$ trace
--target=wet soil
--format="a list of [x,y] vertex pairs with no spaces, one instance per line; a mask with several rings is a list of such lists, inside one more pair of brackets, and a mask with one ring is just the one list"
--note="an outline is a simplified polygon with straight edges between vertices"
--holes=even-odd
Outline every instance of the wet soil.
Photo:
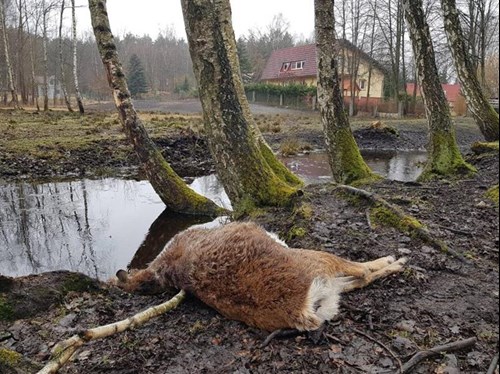
[[[227,320],[195,299],[189,298],[175,310],[140,328],[85,345],[61,372],[66,373],[327,373],[393,373],[417,351],[474,336],[479,340],[474,347],[423,362],[415,369],[415,373],[485,373],[498,349],[499,328],[498,206],[485,197],[487,189],[498,183],[498,154],[470,156],[469,160],[479,169],[477,176],[463,181],[442,181],[423,184],[384,181],[368,187],[422,221],[434,235],[469,261],[463,262],[397,230],[367,219],[368,204],[339,193],[330,185],[309,186],[294,208],[272,209],[253,218],[267,229],[276,232],[291,246],[328,251],[355,260],[364,261],[387,255],[408,256],[410,261],[405,273],[379,281],[367,288],[343,296],[339,317],[330,322],[317,343],[300,334],[286,339],[275,339],[265,348],[260,347],[267,334],[237,322]],[[38,364],[44,364],[49,358],[51,348],[58,342],[84,329],[117,321],[163,301],[173,295],[146,297],[126,294],[116,289],[67,273],[51,273],[15,279],[0,278],[0,348],[15,351]],[[60,152],[60,158],[50,160],[30,155],[22,156],[0,152],[0,179],[39,178],[62,178],[103,174],[140,176],[136,158],[124,139],[95,141],[92,146]],[[207,175],[214,171],[205,139],[198,133],[183,129],[168,136],[156,136],[155,140],[176,171],[183,176]],[[424,127],[404,125],[398,128],[399,136],[359,127],[354,133],[362,149],[422,149],[428,140]],[[294,138],[310,144],[314,148],[323,148],[321,130],[267,132],[265,136],[275,150],[287,139]],[[482,137],[471,128],[459,128],[457,139],[464,150]],[[0,372],[9,372],[4,363],[0,362]]]
[[[479,170],[477,176],[460,182],[442,181],[423,185],[384,181],[368,187],[422,221],[431,232],[469,260],[463,262],[395,229],[367,219],[368,204],[339,193],[330,185],[309,186],[294,208],[271,210],[253,218],[269,230],[278,233],[290,246],[329,251],[356,260],[363,261],[386,255],[408,256],[410,261],[404,273],[381,280],[367,288],[344,295],[339,316],[328,324],[319,342],[315,343],[303,335],[274,340],[265,348],[259,348],[267,333],[225,319],[192,297],[173,311],[137,329],[85,345],[61,372],[68,373],[311,373],[393,373],[417,351],[475,336],[478,340],[474,347],[422,362],[414,373],[485,373],[498,349],[499,301],[498,248],[499,207],[485,197],[486,189],[498,183],[498,153],[476,156],[469,159]],[[118,290],[101,285],[100,291],[63,293],[49,307],[33,302],[31,318],[0,322],[0,347],[11,349],[38,363],[45,363],[54,343],[83,329],[120,320],[173,296],[146,297],[126,294]],[[24,284],[44,284],[49,288],[57,289],[53,274],[23,278]],[[2,280],[3,287],[13,287],[10,282]]]

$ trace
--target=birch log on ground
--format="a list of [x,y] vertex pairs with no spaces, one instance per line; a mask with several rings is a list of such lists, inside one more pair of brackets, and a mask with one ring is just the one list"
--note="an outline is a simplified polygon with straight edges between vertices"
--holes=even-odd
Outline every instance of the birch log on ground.
[[184,291],[180,291],[176,296],[164,303],[147,309],[124,320],[107,325],[83,331],[82,333],[73,336],[57,344],[52,350],[52,358],[37,374],[46,374],[57,373],[74,354],[78,349],[86,343],[93,340],[102,339],[140,326],[154,318],[174,309],[184,300],[186,295]]
[[458,78],[461,84],[463,93],[469,108],[480,130],[487,141],[499,141],[499,116],[487,99],[482,88],[472,61],[472,56],[470,55],[466,46],[466,41],[461,26],[460,19],[455,0],[441,0],[441,6],[443,11],[444,25]]
[[338,183],[349,183],[363,179],[376,178],[364,161],[354,138],[344,106],[341,90],[337,59],[338,49],[335,33],[334,0],[315,0],[315,25],[317,52],[318,76],[318,98],[329,159],[330,166],[332,170],[334,181]]
[[107,75],[109,85],[112,90],[115,103],[122,124],[145,172],[155,191],[170,210],[180,213],[213,216],[223,214],[224,210],[208,199],[198,194],[188,187],[185,183],[175,172],[164,158],[159,150],[148,135],[133,105],[122,66],[119,60],[115,42],[110,27],[105,0],[89,0],[89,6],[91,14],[93,28],[99,50]]
[[446,177],[460,174],[467,175],[474,171],[474,168],[466,163],[461,154],[456,140],[455,129],[450,110],[449,105],[440,82],[430,30],[424,14],[422,0],[403,0],[404,13],[408,26],[410,36],[412,43],[419,84],[421,88],[428,124],[430,138],[429,149],[429,159],[420,179],[426,180],[442,176]]
[[279,161],[265,142],[252,117],[241,78],[236,43],[231,21],[231,11],[229,0],[182,0],[182,7],[193,66],[198,85],[204,116],[204,121],[210,150],[215,163],[217,173],[234,207],[242,206],[247,203],[263,206],[285,205],[297,194],[302,182]]

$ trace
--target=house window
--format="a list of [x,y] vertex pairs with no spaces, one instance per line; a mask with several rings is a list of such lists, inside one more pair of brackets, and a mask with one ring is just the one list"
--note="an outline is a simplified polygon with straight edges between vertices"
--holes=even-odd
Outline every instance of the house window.
[[304,68],[305,62],[306,61],[296,61],[291,63],[291,70],[302,70]]
[[287,71],[290,69],[290,64],[292,63],[288,62],[286,62],[282,64],[281,70],[282,72]]
[[360,90],[365,90],[366,88],[366,83],[367,83],[365,79],[361,79],[359,82],[359,86]]

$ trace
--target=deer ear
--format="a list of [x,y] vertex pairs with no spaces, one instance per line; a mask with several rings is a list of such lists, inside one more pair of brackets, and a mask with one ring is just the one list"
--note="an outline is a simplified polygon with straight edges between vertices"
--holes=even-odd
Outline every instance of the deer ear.
[[128,274],[125,270],[121,269],[116,274],[116,276],[120,282],[126,283],[128,280]]

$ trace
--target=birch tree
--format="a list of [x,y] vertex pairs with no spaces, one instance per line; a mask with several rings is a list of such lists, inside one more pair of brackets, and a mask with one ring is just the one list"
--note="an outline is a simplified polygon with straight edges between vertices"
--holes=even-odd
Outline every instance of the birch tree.
[[330,166],[332,170],[334,181],[338,183],[349,183],[359,180],[373,178],[374,175],[364,161],[362,157],[351,130],[348,117],[345,111],[339,77],[337,56],[339,51],[335,36],[334,5],[334,0],[315,0],[315,23],[318,71],[318,98],[329,157]]
[[65,0],[61,0],[60,17],[59,24],[58,41],[59,53],[60,75],[60,82],[64,98],[65,103],[68,111],[73,112],[68,94],[66,83],[66,76],[64,66],[64,60],[63,41],[62,32],[64,16],[65,4]]
[[141,121],[138,117],[132,102],[130,93],[128,89],[123,69],[118,57],[116,46],[110,27],[105,0],[89,0],[89,6],[91,14],[92,25],[99,50],[107,75],[108,82],[111,89],[121,122],[130,141],[133,145],[142,167],[156,192],[169,209],[176,212],[200,215],[217,215],[223,212],[216,204],[191,190],[169,165],[148,135]]
[[18,98],[18,96],[13,74],[13,68],[11,63],[9,47],[8,34],[6,23],[5,0],[0,0],[0,25],[2,29],[2,36],[4,48],[4,53],[6,65],[8,84],[8,88],[11,94],[12,102],[13,106],[17,109],[20,108]]
[[467,48],[466,43],[460,23],[460,19],[455,0],[441,0],[444,20],[444,26],[455,65],[456,71],[460,82],[462,86],[462,90],[470,110],[480,130],[487,141],[499,141],[499,115],[492,107],[484,94],[475,69]]
[[73,77],[75,89],[75,94],[80,114],[84,114],[85,110],[84,109],[83,102],[80,90],[78,75],[78,66],[77,43],[77,28],[76,13],[75,0],[71,0],[72,16],[72,45],[73,65],[72,69],[73,73]]
[[435,59],[433,46],[429,27],[425,18],[422,0],[403,0],[404,14],[407,22],[414,53],[414,58],[426,111],[430,135],[429,158],[425,170],[420,178],[424,180],[431,179],[437,176],[446,176],[470,172],[474,169],[466,163],[460,153],[456,140],[454,124],[451,118],[450,108],[441,85]]
[[182,6],[189,45],[203,110],[205,127],[211,153],[215,162],[217,173],[234,207],[242,206],[246,203],[258,205],[269,205],[273,206],[287,204],[298,191],[301,181],[280,163],[264,140],[257,127],[251,114],[241,78],[235,38],[231,20],[231,11],[229,0],[182,0]]
[[46,0],[42,0],[42,38],[43,60],[43,83],[42,90],[43,90],[44,102],[43,109],[46,113],[49,109],[48,84],[48,50],[47,52],[48,34],[47,36],[48,30],[47,31],[48,26],[47,23],[48,13],[51,8],[47,7]]

